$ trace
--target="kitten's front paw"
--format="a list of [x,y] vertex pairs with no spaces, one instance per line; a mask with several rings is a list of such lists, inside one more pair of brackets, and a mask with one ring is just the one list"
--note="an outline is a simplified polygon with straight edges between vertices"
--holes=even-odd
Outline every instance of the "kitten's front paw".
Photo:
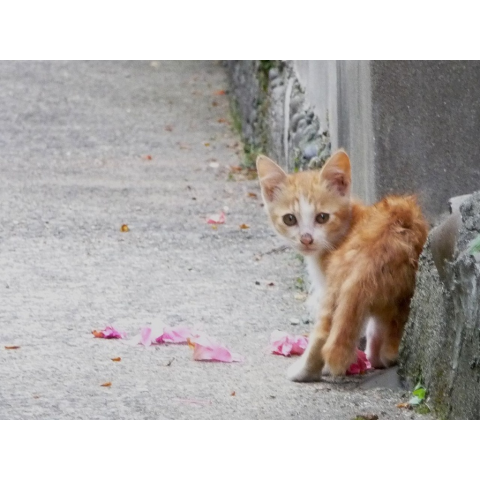
[[290,366],[287,371],[287,378],[292,381],[297,382],[316,382],[321,380],[322,375],[322,371],[316,372],[312,372],[307,369],[307,364],[305,356],[303,356]]

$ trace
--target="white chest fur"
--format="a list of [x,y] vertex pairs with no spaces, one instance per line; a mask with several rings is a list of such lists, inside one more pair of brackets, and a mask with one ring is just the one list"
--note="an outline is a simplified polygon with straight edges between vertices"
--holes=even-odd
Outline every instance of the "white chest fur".
[[307,306],[316,321],[317,320],[321,305],[326,289],[326,279],[316,256],[306,256],[305,260],[310,281],[310,288],[309,297],[307,301]]

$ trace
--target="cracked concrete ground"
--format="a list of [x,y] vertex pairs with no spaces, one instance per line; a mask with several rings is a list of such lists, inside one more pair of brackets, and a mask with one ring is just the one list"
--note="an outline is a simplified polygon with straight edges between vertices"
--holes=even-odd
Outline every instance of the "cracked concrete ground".
[[[426,418],[396,407],[406,393],[400,390],[357,388],[359,378],[305,385],[288,382],[284,373],[293,359],[268,354],[269,336],[275,328],[304,334],[311,326],[290,324],[305,317],[303,302],[295,298],[304,267],[292,251],[269,252],[282,244],[271,230],[261,204],[257,180],[246,180],[229,168],[242,162],[240,139],[229,124],[228,96],[214,93],[228,87],[222,65],[212,62],[0,62],[0,201],[3,209],[0,227],[1,304],[0,315],[0,419],[348,419],[360,414],[374,414],[386,419]],[[90,332],[111,323],[133,336],[143,325],[158,320],[173,325],[202,324],[205,331],[245,357],[243,364],[196,363],[188,346],[145,347],[128,345],[120,341],[95,339]],[[214,229],[204,221],[207,215],[219,212],[225,206],[229,207],[226,224]],[[121,224],[128,224],[130,232],[120,232]],[[14,351],[2,348],[13,345],[21,346]],[[111,381],[111,388],[99,386]],[[250,229],[238,228],[244,222]],[[119,355],[122,362],[111,362]]]

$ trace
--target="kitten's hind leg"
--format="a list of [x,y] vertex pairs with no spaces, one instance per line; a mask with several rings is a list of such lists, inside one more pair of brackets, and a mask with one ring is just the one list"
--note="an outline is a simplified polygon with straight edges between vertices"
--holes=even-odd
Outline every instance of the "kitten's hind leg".
[[370,317],[367,324],[366,337],[367,340],[365,352],[367,357],[373,368],[377,369],[385,366],[381,358],[381,349],[384,342],[386,331],[385,327],[374,317]]
[[385,367],[393,366],[397,361],[399,348],[403,333],[405,324],[408,319],[409,311],[409,302],[405,302],[404,304],[400,305],[397,311],[389,318],[389,322],[385,326],[386,331],[380,351],[380,358]]

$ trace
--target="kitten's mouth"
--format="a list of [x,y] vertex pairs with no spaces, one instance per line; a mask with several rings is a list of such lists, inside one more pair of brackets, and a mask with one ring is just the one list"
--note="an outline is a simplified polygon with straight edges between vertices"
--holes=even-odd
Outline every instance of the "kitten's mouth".
[[314,245],[307,245],[307,246],[302,244],[302,245],[299,246],[298,249],[302,254],[306,255],[310,254],[314,254],[318,252],[319,250],[318,246]]

